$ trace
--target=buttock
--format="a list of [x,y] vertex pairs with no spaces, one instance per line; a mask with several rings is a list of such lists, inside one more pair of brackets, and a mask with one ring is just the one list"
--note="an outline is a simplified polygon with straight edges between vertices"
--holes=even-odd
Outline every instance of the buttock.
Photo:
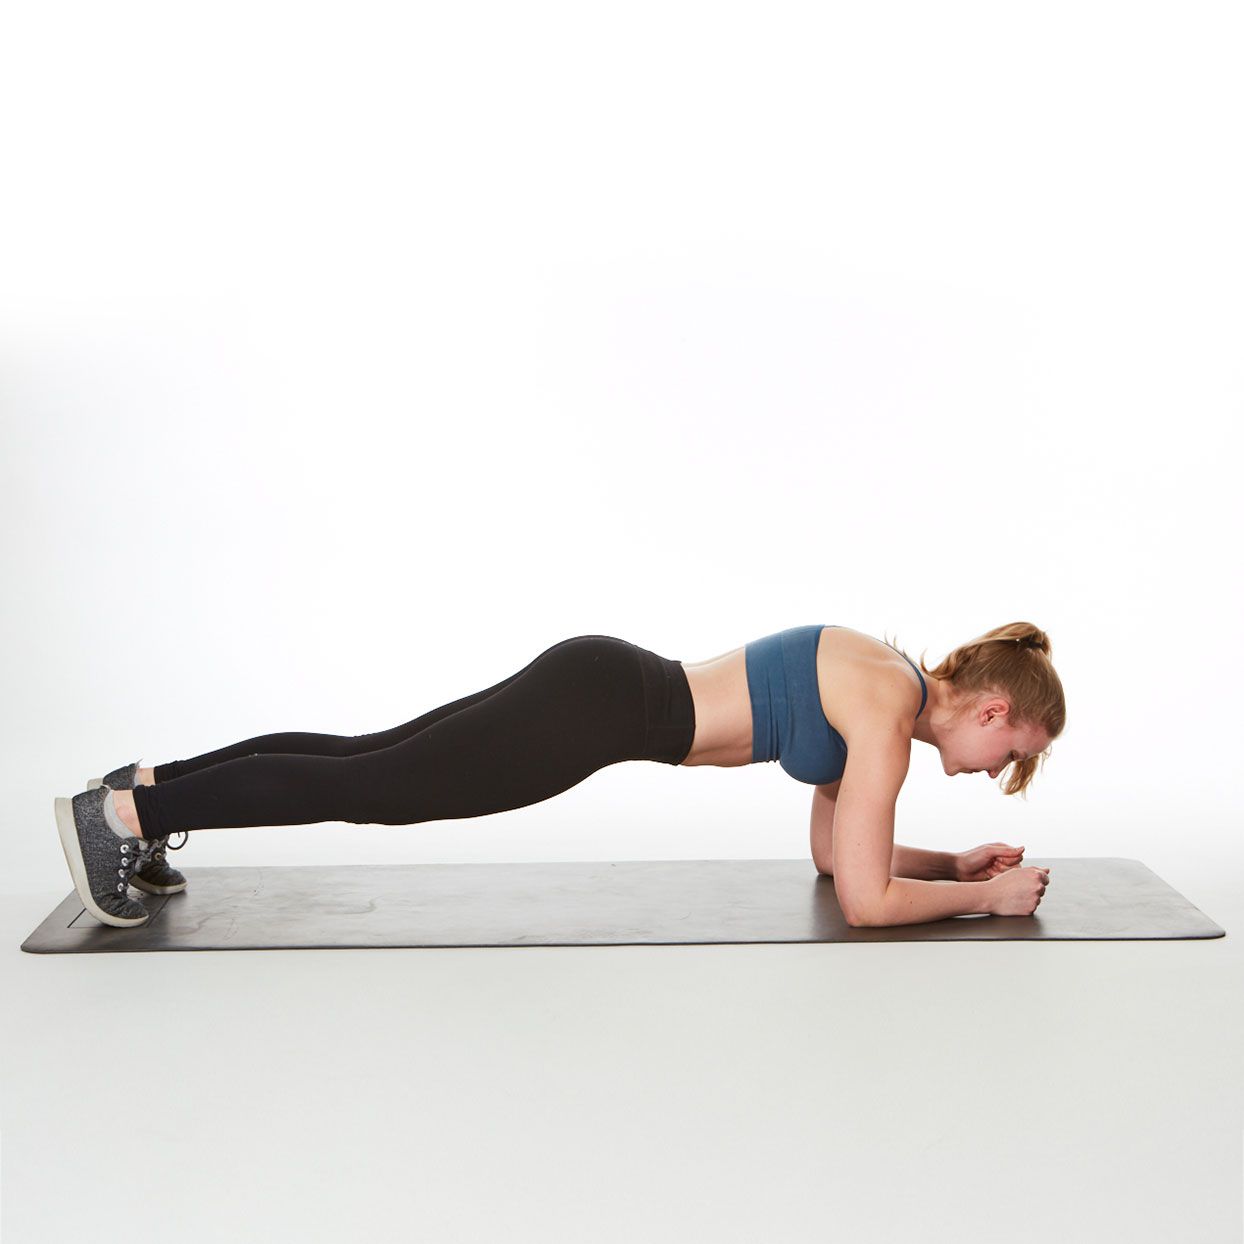
[[623,732],[618,741],[630,758],[679,765],[689,756],[695,735],[695,708],[690,685],[681,663],[614,636],[594,634],[571,637],[551,646],[535,660],[550,673],[557,667],[555,684],[571,694],[575,688],[592,698],[603,714]]

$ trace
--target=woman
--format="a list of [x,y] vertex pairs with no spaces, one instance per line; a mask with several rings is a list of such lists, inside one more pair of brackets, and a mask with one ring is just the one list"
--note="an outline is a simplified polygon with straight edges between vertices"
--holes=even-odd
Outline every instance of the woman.
[[390,825],[475,817],[534,804],[565,791],[605,766],[631,760],[728,767],[775,760],[795,779],[814,786],[811,853],[819,871],[834,874],[839,900],[851,924],[912,923],[962,913],[1032,914],[1044,888],[1047,870],[1018,868],[1023,849],[993,843],[956,856],[893,846],[894,801],[906,774],[912,738],[937,747],[946,774],[1011,771],[1004,792],[1023,793],[1041,756],[1065,725],[1063,694],[1045,634],[1029,623],[1011,623],[957,648],[934,670],[916,666],[900,649],[843,626],[800,626],[767,636],[708,661],[683,664],[610,636],[588,635],[562,640],[505,680],[382,733],[355,736],[285,733],[257,737],[190,759],[142,769],[137,761],[111,772],[78,795],[54,801],[60,836],[78,895],[97,920],[120,927],[142,924],[149,913],[126,892],[130,882],[151,894],[184,890],[187,881],[165,858],[168,835],[209,828],[342,822]]

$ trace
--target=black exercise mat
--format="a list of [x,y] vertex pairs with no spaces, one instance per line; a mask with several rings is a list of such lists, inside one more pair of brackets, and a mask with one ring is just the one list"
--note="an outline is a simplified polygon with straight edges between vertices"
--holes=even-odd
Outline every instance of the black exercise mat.
[[854,929],[843,920],[831,878],[819,876],[809,860],[719,860],[256,867],[186,867],[187,890],[171,896],[141,895],[152,917],[140,927],[116,928],[97,922],[72,891],[21,946],[33,953],[324,948],[1004,940],[1076,940],[1217,938],[1226,932],[1137,860],[1118,858],[1061,858],[1025,862],[1051,868],[1050,887],[1033,917],[961,916],[924,924]]

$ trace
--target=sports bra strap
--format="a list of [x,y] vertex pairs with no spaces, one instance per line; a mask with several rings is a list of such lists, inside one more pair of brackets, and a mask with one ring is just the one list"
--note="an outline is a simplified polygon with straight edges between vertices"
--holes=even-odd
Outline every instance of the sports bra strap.
[[900,654],[911,664],[919,679],[922,687],[922,700],[920,709],[916,716],[917,720],[922,713],[927,702],[927,686],[921,671],[911,659],[904,654]]

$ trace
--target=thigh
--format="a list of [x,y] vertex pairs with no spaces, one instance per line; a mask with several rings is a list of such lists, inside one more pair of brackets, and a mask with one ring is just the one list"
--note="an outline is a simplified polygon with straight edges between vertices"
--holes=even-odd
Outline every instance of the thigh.
[[626,760],[642,759],[645,739],[644,689],[635,647],[625,641],[607,636],[579,636],[552,647],[486,697],[431,724],[386,749],[357,755],[349,760],[349,787],[368,803],[374,823],[402,824],[485,815],[537,803],[574,786],[601,768]]

